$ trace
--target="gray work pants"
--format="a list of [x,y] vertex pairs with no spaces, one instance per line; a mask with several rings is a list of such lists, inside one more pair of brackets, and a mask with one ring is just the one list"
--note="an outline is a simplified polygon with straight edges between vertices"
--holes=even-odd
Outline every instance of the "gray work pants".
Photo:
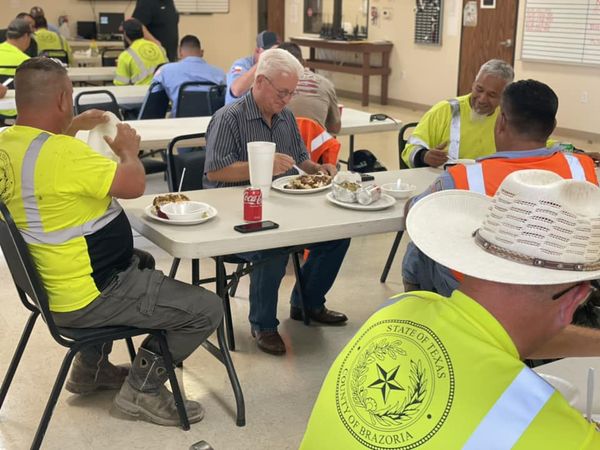
[[[188,284],[165,276],[161,271],[153,270],[154,260],[150,254],[136,250],[129,267],[116,275],[98,297],[82,309],[70,312],[53,313],[54,320],[59,327],[79,328],[93,328],[111,326],[132,326],[141,328],[160,329],[166,330],[167,343],[175,363],[179,363],[189,356],[203,341],[209,337],[221,322],[223,313],[222,302],[219,296],[201,287]],[[104,345],[81,350],[82,357],[93,364],[109,353],[112,346]],[[150,335],[141,346],[157,354],[161,354],[158,342]]]

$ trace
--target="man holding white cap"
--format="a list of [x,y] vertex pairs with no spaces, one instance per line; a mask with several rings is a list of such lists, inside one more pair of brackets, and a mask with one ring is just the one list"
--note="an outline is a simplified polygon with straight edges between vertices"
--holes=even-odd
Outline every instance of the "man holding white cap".
[[[548,345],[571,321],[575,309],[586,301],[592,289],[589,281],[600,277],[600,188],[586,181],[565,180],[551,171],[525,170],[508,175],[492,198],[474,192],[457,190],[434,193],[418,202],[407,215],[407,229],[414,243],[429,257],[466,275],[449,299],[423,290],[400,295],[370,318],[336,359],[323,385],[300,448],[389,449],[393,448],[448,449],[600,449],[600,434],[561,395],[521,361],[525,357]],[[445,233],[438,233],[436,217],[445,217]]]

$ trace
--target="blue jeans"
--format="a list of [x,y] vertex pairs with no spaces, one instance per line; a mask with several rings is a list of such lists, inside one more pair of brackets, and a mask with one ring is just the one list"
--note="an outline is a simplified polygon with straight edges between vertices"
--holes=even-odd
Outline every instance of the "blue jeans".
[[[249,262],[256,262],[261,261],[250,273],[250,289],[249,300],[250,304],[249,319],[252,329],[256,331],[276,331],[279,323],[277,319],[277,312],[278,290],[285,273],[290,250],[288,247],[268,250],[242,253],[239,257]],[[350,239],[338,240],[312,244],[306,246],[310,251],[309,257],[301,269],[301,275],[304,287],[304,298],[309,309],[317,310],[322,308],[326,300],[325,296],[333,284],[338,273],[350,243]],[[299,288],[296,284],[291,295],[291,305],[300,307]]]
[[402,275],[404,281],[418,286],[420,290],[430,291],[435,292],[443,296],[449,297],[453,291],[457,288],[459,283],[454,276],[450,269],[432,260],[422,252],[411,242],[408,244],[402,265]]

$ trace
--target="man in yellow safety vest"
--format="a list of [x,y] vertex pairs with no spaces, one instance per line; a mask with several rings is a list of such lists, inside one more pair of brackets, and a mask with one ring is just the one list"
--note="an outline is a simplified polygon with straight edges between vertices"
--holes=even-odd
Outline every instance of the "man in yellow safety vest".
[[[416,203],[407,216],[407,229],[413,241],[429,257],[466,275],[457,290],[449,298],[421,290],[399,295],[368,319],[335,361],[324,381],[300,449],[455,449],[478,450],[486,449],[547,450],[600,448],[600,433],[563,396],[522,362],[523,358],[572,347],[563,347],[575,308],[585,302],[592,290],[589,280],[600,278],[600,189],[590,182],[568,179],[546,170],[523,170],[507,176],[493,198],[472,191],[454,190],[437,192]],[[445,233],[438,233],[438,217],[444,217]]]

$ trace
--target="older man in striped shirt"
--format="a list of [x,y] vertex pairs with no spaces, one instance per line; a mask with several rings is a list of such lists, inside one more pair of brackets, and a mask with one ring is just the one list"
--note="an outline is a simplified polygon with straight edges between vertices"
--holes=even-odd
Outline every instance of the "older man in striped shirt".
[[[270,141],[276,143],[273,177],[295,174],[294,163],[307,173],[322,171],[334,175],[337,168],[328,164],[321,165],[311,161],[301,138],[293,115],[286,107],[294,93],[303,69],[300,63],[288,52],[278,49],[264,51],[259,61],[252,89],[245,96],[221,109],[213,116],[206,133],[206,156],[204,186],[210,188],[245,185],[249,184],[249,169],[246,143],[254,141]],[[289,251],[285,249],[262,250],[238,255],[250,262],[262,261],[250,274],[250,311],[249,316],[252,334],[256,339],[258,347],[268,353],[279,355],[285,353],[285,345],[278,332],[277,308],[278,290],[285,272]],[[308,304],[312,320],[328,324],[347,322],[347,317],[341,313],[329,310],[325,306],[325,296],[333,284],[350,243],[349,239],[307,245],[311,252],[301,271],[304,298]],[[298,285],[291,294],[291,319],[302,320],[303,316],[299,301]]]

